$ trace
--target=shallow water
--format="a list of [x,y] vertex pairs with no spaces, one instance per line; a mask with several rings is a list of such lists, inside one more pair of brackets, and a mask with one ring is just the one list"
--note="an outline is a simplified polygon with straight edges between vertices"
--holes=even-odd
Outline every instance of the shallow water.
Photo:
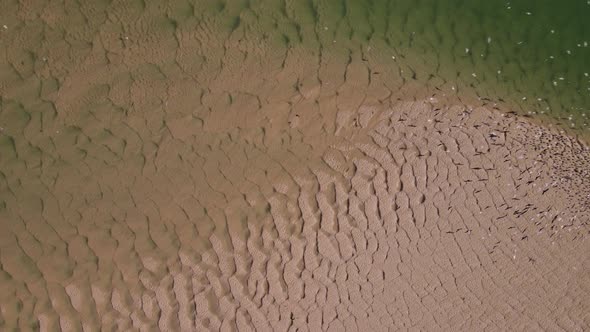
[[339,43],[345,43],[352,40],[359,43],[353,47],[361,47],[368,53],[373,45],[384,43],[381,49],[383,58],[393,57],[408,66],[412,73],[411,77],[424,82],[435,78],[447,81],[453,91],[461,89],[474,90],[482,97],[510,100],[518,104],[522,113],[529,114],[533,113],[549,114],[556,118],[567,118],[563,125],[569,126],[588,127],[587,114],[590,110],[590,25],[589,21],[590,5],[587,1],[518,1],[514,2],[494,1],[313,1],[300,3],[286,2],[284,6],[277,6],[272,17],[276,19],[277,29],[287,43],[301,42],[314,49],[330,49]]
[[[131,1],[121,5],[116,2],[95,2],[63,6],[42,2],[34,4],[3,1],[2,7],[9,9],[0,14],[1,44],[6,50],[2,64],[3,108],[12,101],[28,103],[36,89],[50,90],[60,86],[69,71],[87,57],[98,40],[111,52],[118,53],[118,48],[138,48],[136,55],[157,66],[172,63],[174,50],[181,46],[188,27],[205,25],[211,34],[203,47],[216,48],[221,52],[224,44],[231,40],[259,38],[272,43],[277,50],[302,45],[308,47],[309,52],[348,52],[358,48],[366,52],[381,52],[382,60],[394,59],[409,67],[410,77],[423,82],[442,78],[454,92],[464,90],[475,91],[482,97],[511,100],[519,104],[523,113],[546,113],[558,118],[570,118],[564,125],[585,127],[590,98],[590,25],[589,21],[590,7],[586,0],[560,2],[550,1],[439,1],[429,0],[407,1],[276,1],[173,1],[167,4],[146,6],[142,1]],[[153,43],[160,49],[156,58],[150,58],[151,54],[142,54],[142,43]],[[195,65],[203,66],[204,53],[183,55]],[[130,23],[140,16],[151,18],[140,25]],[[47,62],[52,69],[50,74],[42,73]]]
[[[590,110],[590,49],[587,45],[590,41],[590,4],[585,1],[518,1],[514,2],[492,1],[426,1],[412,2],[415,6],[403,1],[398,5],[394,2],[384,1],[391,7],[386,13],[391,13],[385,21],[394,26],[384,31],[384,38],[395,46],[399,45],[413,56],[423,57],[428,64],[436,66],[438,75],[452,82],[472,87],[482,96],[512,100],[521,104],[521,113],[546,113],[556,117],[573,117],[564,124],[587,127],[586,113]],[[411,35],[411,41],[400,37],[405,33]]]
[[[340,329],[334,312],[352,310],[340,320],[371,314],[378,318],[349,323],[362,326],[438,329],[572,329],[588,325],[588,241],[588,149],[576,141],[507,114],[491,113],[491,107],[526,114],[543,112],[583,130],[588,109],[589,5],[584,1],[561,3],[530,1],[511,4],[491,1],[170,1],[0,1],[0,302],[0,328],[62,330],[98,327],[117,329],[203,330],[268,323],[275,329],[312,324]],[[363,302],[374,294],[388,309],[376,303],[369,311]],[[505,311],[519,312],[508,321]]]

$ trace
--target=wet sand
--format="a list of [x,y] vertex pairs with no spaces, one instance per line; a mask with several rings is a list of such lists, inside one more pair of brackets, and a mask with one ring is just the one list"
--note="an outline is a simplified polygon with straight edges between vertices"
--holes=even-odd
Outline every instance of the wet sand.
[[[177,23],[164,19],[157,5],[149,5],[135,24],[118,31],[120,17],[131,17],[137,12],[129,2],[110,6],[105,19],[102,8],[85,5],[86,29],[73,30],[93,43],[82,43],[51,29],[67,16],[58,5],[42,7],[44,25],[24,24],[2,39],[3,45],[20,45],[4,52],[1,64],[0,159],[0,329],[4,330],[216,330],[582,330],[590,325],[590,152],[584,140],[513,113],[517,106],[427,73],[432,68],[393,57],[387,45],[334,41],[328,50],[305,45],[280,47],[281,40],[250,35],[242,25],[222,20],[179,20],[188,9],[166,8]],[[20,6],[19,21],[34,20],[35,7]],[[305,27],[293,27],[293,35],[306,36]],[[30,39],[44,29],[44,40]]]

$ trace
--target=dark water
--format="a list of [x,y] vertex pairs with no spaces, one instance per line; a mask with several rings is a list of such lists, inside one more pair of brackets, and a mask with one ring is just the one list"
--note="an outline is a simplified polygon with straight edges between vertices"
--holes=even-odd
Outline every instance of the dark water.
[[[312,52],[345,52],[354,48],[380,50],[384,58],[402,62],[410,68],[413,78],[424,81],[441,79],[450,87],[473,89],[481,96],[511,100],[519,104],[520,112],[543,113],[564,119],[567,126],[585,127],[590,104],[590,5],[587,0],[550,1],[546,0],[497,1],[437,0],[296,0],[175,1],[156,3],[137,1],[84,1],[79,4],[64,5],[41,1],[35,4],[6,0],[1,2],[2,11],[0,18],[1,46],[9,51],[0,68],[4,102],[15,101],[27,104],[33,94],[22,90],[63,84],[63,79],[83,61],[97,44],[103,44],[109,52],[113,52],[114,43],[127,44],[155,43],[160,48],[159,53],[173,54],[182,34],[205,25],[211,34],[203,48],[219,47],[220,57],[223,53],[222,44],[230,38],[263,38],[268,41],[274,41],[277,48],[305,46]],[[162,67],[173,62],[173,56],[163,55],[155,62],[151,57],[154,49],[136,53],[136,62],[146,61]],[[58,68],[51,72],[51,79],[32,73],[43,66],[43,60]],[[194,64],[202,60],[200,54],[185,54]],[[10,91],[17,84],[22,85],[16,95]],[[140,17],[150,19],[140,25],[135,22]],[[132,40],[123,40],[130,35]]]
[[407,23],[401,25],[401,30],[416,32],[414,36],[415,44],[409,47],[409,52],[416,49],[426,57],[437,54],[440,66],[448,66],[440,75],[449,80],[457,79],[472,86],[484,94],[487,89],[490,94],[524,103],[521,111],[535,113],[548,113],[554,116],[568,118],[567,125],[587,126],[586,116],[590,108],[590,49],[588,45],[590,38],[590,3],[583,1],[520,1],[514,2],[492,1],[424,1],[407,7]]
[[[590,4],[587,0],[549,1],[444,1],[423,0],[413,1],[376,1],[312,1],[305,3],[286,2],[285,7],[277,6],[278,11],[284,11],[279,17],[277,27],[289,42],[298,41],[319,47],[348,40],[360,42],[366,46],[383,41],[398,61],[404,61],[415,70],[415,78],[427,80],[433,76],[442,78],[453,86],[472,88],[482,96],[507,99],[520,104],[519,112],[531,114],[541,113],[565,120],[564,126],[588,127],[587,114],[590,108]],[[289,27],[294,26],[298,34],[293,37]]]

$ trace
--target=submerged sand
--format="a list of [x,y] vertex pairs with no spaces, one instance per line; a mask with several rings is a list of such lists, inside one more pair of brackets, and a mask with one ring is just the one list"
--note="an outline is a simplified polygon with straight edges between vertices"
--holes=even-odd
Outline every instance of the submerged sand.
[[[447,100],[390,101],[339,109],[336,104],[353,102],[354,85],[349,92],[317,102],[314,96],[295,95],[288,98],[293,110],[283,101],[258,109],[239,123],[252,122],[252,136],[239,135],[232,121],[239,113],[217,120],[214,113],[200,121],[188,118],[167,123],[150,154],[130,153],[123,160],[104,152],[109,147],[87,144],[85,158],[42,169],[44,174],[8,173],[2,222],[2,327],[49,330],[106,329],[215,330],[310,330],[463,329],[579,329],[590,324],[589,236],[588,179],[590,152],[576,140],[514,116],[480,106],[451,103]],[[255,121],[264,121],[268,128],[256,128]],[[235,109],[247,109],[247,101]],[[258,115],[266,120],[249,120]],[[14,163],[27,163],[15,157]]]
[[[208,24],[171,28],[161,21],[135,25],[123,34],[105,23],[91,45],[67,42],[44,45],[20,67],[9,49],[2,62],[0,123],[0,329],[5,330],[216,330],[583,330],[590,325],[590,174],[590,152],[585,142],[512,113],[513,105],[469,90],[431,74],[427,81],[415,80],[415,72],[428,69],[410,67],[400,58],[392,59],[386,48],[344,45],[318,52],[301,47],[279,48],[264,39],[252,40],[233,34],[218,46]],[[37,33],[33,23],[18,31],[21,37]],[[45,22],[61,15],[47,8],[43,13]]]

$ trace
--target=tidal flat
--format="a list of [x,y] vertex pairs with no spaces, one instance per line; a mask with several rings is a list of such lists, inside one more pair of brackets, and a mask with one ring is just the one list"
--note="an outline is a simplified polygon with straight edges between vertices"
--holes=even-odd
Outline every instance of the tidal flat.
[[398,1],[285,0],[233,1],[0,1],[0,330],[87,331],[188,331],[497,330],[587,330],[590,326],[590,163],[588,115],[590,108],[590,2],[584,1]]

